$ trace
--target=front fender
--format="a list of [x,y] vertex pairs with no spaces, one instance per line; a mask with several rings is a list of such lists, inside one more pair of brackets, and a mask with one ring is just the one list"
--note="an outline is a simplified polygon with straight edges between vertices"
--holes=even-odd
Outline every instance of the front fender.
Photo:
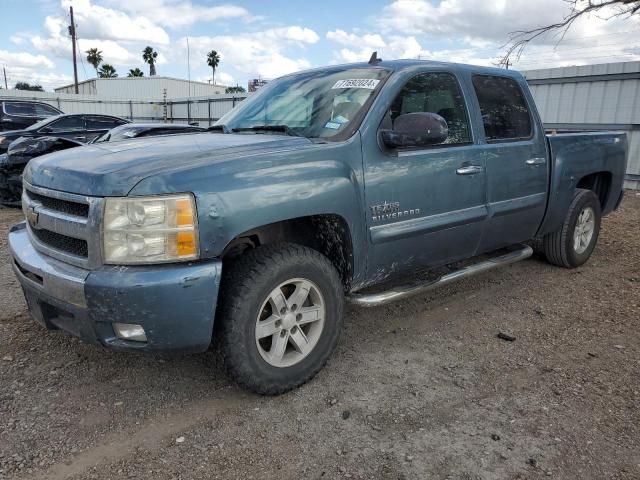
[[332,214],[341,216],[348,225],[354,248],[354,273],[363,271],[366,252],[361,246],[366,245],[364,219],[364,194],[362,186],[362,162],[359,136],[355,134],[348,142],[320,144],[315,144],[308,147],[232,160],[228,164],[206,166],[187,172],[183,171],[154,176],[142,181],[131,191],[129,195],[144,195],[175,192],[193,192],[197,201],[201,257],[206,258],[219,257],[228,243],[243,233],[265,225],[301,217],[323,214]]

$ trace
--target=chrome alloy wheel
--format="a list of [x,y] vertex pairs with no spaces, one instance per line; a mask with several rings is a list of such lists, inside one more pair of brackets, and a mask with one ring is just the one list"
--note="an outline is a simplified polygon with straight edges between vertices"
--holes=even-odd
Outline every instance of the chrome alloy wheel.
[[319,288],[311,281],[301,278],[293,278],[282,283],[272,291],[262,305],[256,321],[255,336],[258,350],[262,358],[272,366],[280,368],[291,366],[301,361],[308,356],[317,344],[321,336],[325,319],[325,302]]
[[574,230],[573,239],[574,249],[577,254],[581,254],[586,251],[593,237],[595,226],[595,213],[591,207],[586,207],[579,214]]

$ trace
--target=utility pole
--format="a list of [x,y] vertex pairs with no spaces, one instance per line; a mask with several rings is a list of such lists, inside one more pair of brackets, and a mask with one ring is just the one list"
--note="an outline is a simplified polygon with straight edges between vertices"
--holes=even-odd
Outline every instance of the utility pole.
[[74,7],[70,6],[70,19],[71,25],[67,28],[69,29],[69,33],[72,39],[73,64],[74,73],[74,77],[75,93],[77,94],[79,93],[78,80],[77,68],[76,57],[76,33],[73,12],[73,8]]
[[5,88],[6,89],[8,90],[7,81],[6,73],[6,69],[7,68],[3,67],[4,78]]
[[505,69],[507,69],[508,71],[510,64],[510,62],[508,58],[507,58],[505,62]]

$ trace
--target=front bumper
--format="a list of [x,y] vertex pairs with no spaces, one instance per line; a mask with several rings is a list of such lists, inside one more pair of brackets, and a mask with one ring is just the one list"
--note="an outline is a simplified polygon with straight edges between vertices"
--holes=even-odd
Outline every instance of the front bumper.
[[[216,304],[222,269],[222,261],[213,261],[184,264],[170,264],[139,267],[105,266],[95,270],[87,270],[58,261],[37,251],[30,242],[25,224],[21,223],[12,228],[9,234],[9,246],[13,259],[13,269],[22,286],[29,309],[35,320],[49,329],[61,329],[88,342],[120,350],[164,351],[168,350],[194,352],[206,350],[211,342]],[[141,325],[145,331],[148,342],[138,342],[117,338],[112,323],[128,323]]]

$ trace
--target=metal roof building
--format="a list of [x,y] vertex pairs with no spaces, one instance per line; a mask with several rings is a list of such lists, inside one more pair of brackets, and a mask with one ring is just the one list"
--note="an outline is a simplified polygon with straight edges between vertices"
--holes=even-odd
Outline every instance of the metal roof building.
[[[148,99],[161,100],[166,89],[167,99],[220,94],[225,92],[225,86],[161,76],[151,77],[129,77],[107,78],[94,78],[79,83],[79,94],[88,95],[96,95],[111,98],[120,98],[128,100],[137,100]],[[56,93],[76,93],[72,84],[54,89]]]
[[618,130],[627,132],[629,147],[628,165],[625,187],[640,189],[640,62],[626,62],[533,70],[522,72],[526,77],[531,89],[546,129],[586,131],[609,130]]

